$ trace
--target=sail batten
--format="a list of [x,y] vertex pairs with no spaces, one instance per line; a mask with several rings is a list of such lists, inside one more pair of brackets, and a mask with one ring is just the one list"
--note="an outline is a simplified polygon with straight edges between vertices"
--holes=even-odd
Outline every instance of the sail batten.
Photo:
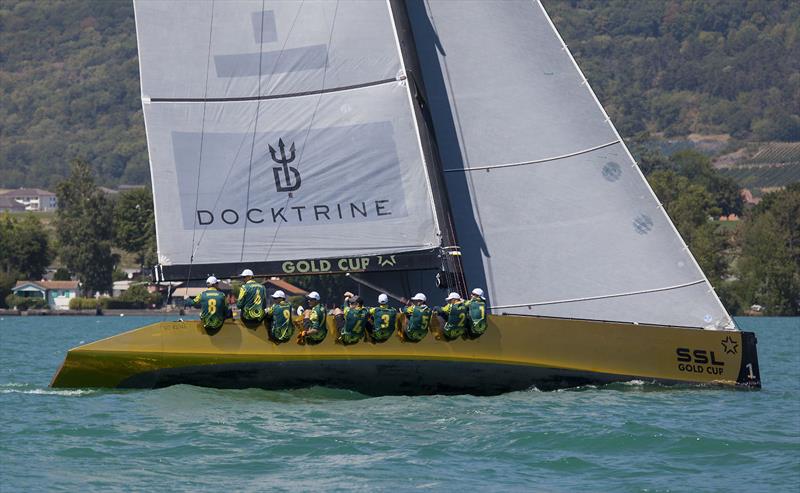
[[159,103],[172,103],[223,102],[263,101],[268,100],[310,96],[344,91],[348,91],[380,85],[392,83],[402,79],[400,76],[395,78],[385,79],[346,86],[337,87],[322,89],[293,93],[256,96],[234,97],[200,98],[148,98],[148,102]]
[[539,301],[506,305],[491,305],[490,308],[495,309],[502,309],[550,305],[607,299],[638,295],[658,292],[669,291],[706,283],[706,279],[699,279],[694,281],[677,285],[628,292],[618,293],[614,293],[576,298],[568,299],[545,301]]
[[471,166],[467,168],[455,169],[446,169],[445,172],[465,172],[496,169],[545,163],[592,152],[601,149],[620,143],[620,140],[616,140],[611,142],[606,143],[586,149],[581,150],[566,154],[540,159],[512,163],[487,165],[481,166]]

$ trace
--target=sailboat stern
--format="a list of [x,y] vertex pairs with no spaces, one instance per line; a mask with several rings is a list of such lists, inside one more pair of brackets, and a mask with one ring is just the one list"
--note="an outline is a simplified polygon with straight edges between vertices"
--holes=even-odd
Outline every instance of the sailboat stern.
[[737,384],[741,386],[759,389],[761,388],[761,381],[757,350],[757,338],[755,334],[751,332],[741,332],[742,356],[737,379]]

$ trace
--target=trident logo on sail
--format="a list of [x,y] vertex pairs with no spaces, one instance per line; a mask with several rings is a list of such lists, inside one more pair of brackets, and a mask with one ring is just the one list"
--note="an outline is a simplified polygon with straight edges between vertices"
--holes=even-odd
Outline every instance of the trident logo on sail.
[[[291,192],[299,189],[301,182],[301,178],[299,172],[296,168],[287,166],[295,160],[295,146],[293,141],[289,150],[290,155],[287,157],[285,149],[285,145],[281,139],[279,139],[278,146],[280,153],[280,158],[278,158],[276,151],[271,145],[268,146],[272,160],[283,166],[280,167],[273,167],[273,171],[276,188],[278,192]],[[290,175],[290,170],[293,175],[294,183]],[[284,181],[281,180],[281,171],[283,174]]]

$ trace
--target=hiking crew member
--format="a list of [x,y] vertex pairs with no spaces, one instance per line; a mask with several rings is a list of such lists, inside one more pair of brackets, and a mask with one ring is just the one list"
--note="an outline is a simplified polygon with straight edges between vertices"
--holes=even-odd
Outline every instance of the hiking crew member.
[[345,344],[353,344],[364,338],[367,321],[368,310],[363,305],[363,300],[358,296],[352,295],[346,298],[346,305],[343,310],[344,314],[344,325],[338,339],[341,342]]
[[381,342],[385,341],[394,333],[396,324],[398,311],[388,305],[388,294],[380,294],[378,298],[379,306],[369,309],[369,313],[372,318],[372,329],[370,333],[371,338],[377,342]]
[[434,309],[446,317],[446,321],[442,330],[445,339],[452,340],[457,338],[463,335],[467,327],[468,321],[468,311],[459,294],[455,292],[451,292],[446,299],[447,303],[444,307]]
[[294,332],[294,327],[291,317],[292,305],[287,302],[285,293],[281,290],[277,290],[272,296],[274,303],[267,310],[266,317],[270,322],[269,332],[270,338],[277,342],[286,342],[291,338]]
[[204,328],[213,330],[221,328],[224,322],[228,309],[225,294],[218,289],[218,279],[214,276],[209,276],[206,282],[208,289],[198,295],[187,303],[191,306],[198,306],[202,307],[200,318]]
[[418,293],[411,298],[413,305],[407,307],[404,313],[409,320],[403,332],[404,339],[413,342],[417,342],[423,339],[427,334],[432,312],[430,308],[425,304],[426,300],[426,296],[422,293]]
[[309,308],[307,309],[308,315],[304,320],[304,330],[299,333],[298,342],[304,343],[315,344],[323,341],[327,335],[327,325],[326,321],[327,313],[325,306],[320,303],[320,296],[318,292],[312,291],[306,296]]
[[249,269],[245,269],[241,274],[245,281],[240,288],[236,305],[240,311],[240,318],[246,322],[260,322],[265,317],[266,297],[266,291],[265,287],[253,279],[253,272]]
[[468,334],[472,337],[478,337],[486,331],[487,323],[485,313],[485,306],[484,293],[481,288],[476,288],[472,290],[471,299],[465,302],[469,315]]

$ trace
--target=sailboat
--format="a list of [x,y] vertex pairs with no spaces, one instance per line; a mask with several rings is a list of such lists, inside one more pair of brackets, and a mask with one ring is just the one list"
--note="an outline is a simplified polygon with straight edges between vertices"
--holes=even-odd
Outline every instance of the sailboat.
[[143,108],[155,203],[159,261],[154,271],[158,281],[237,277],[245,267],[262,276],[349,274],[360,282],[367,300],[382,290],[399,298],[423,291],[435,304],[450,292],[482,287],[487,295],[488,329],[481,338],[446,341],[430,335],[416,344],[394,337],[383,343],[338,344],[332,335],[318,345],[272,342],[264,328],[229,319],[219,331],[208,332],[196,321],[161,322],[69,350],[52,386],[152,388],[180,384],[225,388],[285,389],[316,385],[352,389],[369,395],[456,393],[491,394],[532,388],[549,389],[625,381],[761,387],[754,333],[739,331],[659,202],[539,1],[364,0],[283,2],[270,0],[134,2]]

